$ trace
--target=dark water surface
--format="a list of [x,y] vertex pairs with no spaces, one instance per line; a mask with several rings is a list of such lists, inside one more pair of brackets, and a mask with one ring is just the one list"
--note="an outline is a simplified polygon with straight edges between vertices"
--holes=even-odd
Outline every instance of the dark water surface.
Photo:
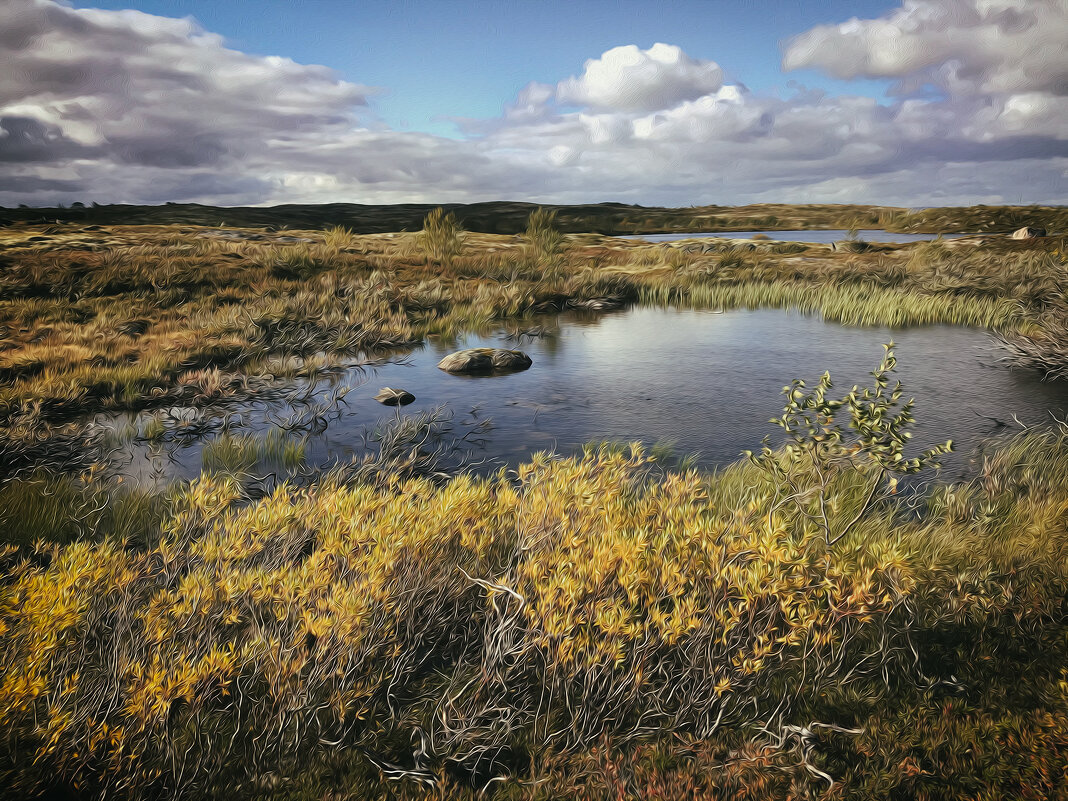
[[[408,415],[446,403],[461,434],[476,420],[491,419],[493,428],[478,436],[485,446],[477,453],[492,465],[515,465],[538,449],[572,453],[592,439],[672,441],[677,454],[700,453],[700,463],[709,467],[734,461],[744,449],[758,448],[764,435],[780,432],[768,419],[782,413],[782,388],[796,376],[813,385],[825,369],[830,371],[839,395],[856,383],[866,387],[883,353],[882,344],[892,339],[897,343],[898,373],[908,396],[916,397],[914,441],[918,448],[952,437],[958,448],[943,472],[950,478],[966,467],[968,452],[989,435],[1016,427],[1013,417],[1026,424],[1041,424],[1068,417],[1068,382],[1044,382],[1028,371],[1012,370],[997,361],[1002,354],[982,330],[940,325],[902,329],[845,327],[811,316],[777,310],[713,312],[651,308],[636,308],[600,316],[565,314],[547,321],[554,335],[515,342],[504,335],[470,336],[459,342],[427,344],[398,362],[367,370],[349,370],[315,388],[320,398],[342,386],[352,387],[340,412],[324,433],[308,440],[308,463],[325,464],[359,453],[366,431],[398,414],[371,399],[384,386],[407,389],[418,399],[402,411]],[[534,361],[529,371],[509,375],[473,378],[445,374],[435,364],[455,348],[485,346],[521,347]],[[202,441],[150,457],[148,447],[134,443],[126,473],[144,480],[155,470],[160,477],[191,476],[200,470]],[[266,403],[254,405],[240,415],[248,430],[261,432],[288,410]]]
[[[753,231],[725,231],[711,232],[623,235],[616,238],[640,240],[651,242],[665,242],[693,238],[727,238],[748,239],[759,234],[766,235],[770,240],[812,243],[830,243],[848,239],[848,231],[844,229],[829,229],[827,230],[775,230]],[[902,243],[933,240],[938,234],[893,233],[878,229],[863,229],[858,231],[858,239],[869,242]],[[967,234],[944,234],[943,239],[959,238]]]

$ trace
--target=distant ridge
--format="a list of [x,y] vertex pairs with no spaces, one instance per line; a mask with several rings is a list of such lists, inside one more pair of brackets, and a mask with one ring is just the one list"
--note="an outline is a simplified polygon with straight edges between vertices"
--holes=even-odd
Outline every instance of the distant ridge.
[[530,213],[540,206],[557,212],[556,226],[563,232],[591,232],[609,234],[697,232],[701,231],[822,229],[855,227],[931,233],[1006,232],[1027,225],[1043,227],[1052,232],[1068,231],[1068,208],[1061,206],[986,206],[934,208],[915,211],[891,206],[815,204],[759,204],[733,207],[712,205],[680,208],[648,207],[611,202],[574,205],[539,204],[514,201],[471,203],[369,205],[342,203],[314,205],[287,204],[270,207],[226,207],[170,203],[158,206],[77,204],[52,208],[0,208],[0,224],[65,222],[110,225],[180,225],[310,229],[343,226],[358,234],[420,230],[426,213],[439,206],[454,213],[465,229],[482,233],[513,234],[524,232]]

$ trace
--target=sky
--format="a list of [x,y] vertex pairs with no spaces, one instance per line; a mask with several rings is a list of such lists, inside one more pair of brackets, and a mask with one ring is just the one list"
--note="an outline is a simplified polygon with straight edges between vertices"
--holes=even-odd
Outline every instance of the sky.
[[214,204],[461,202],[507,199],[549,203],[614,201],[677,206],[758,202],[881,203],[914,207],[982,203],[1065,203],[1068,186],[1068,0],[822,0],[771,0],[503,2],[208,0],[0,0],[0,204],[200,202]]

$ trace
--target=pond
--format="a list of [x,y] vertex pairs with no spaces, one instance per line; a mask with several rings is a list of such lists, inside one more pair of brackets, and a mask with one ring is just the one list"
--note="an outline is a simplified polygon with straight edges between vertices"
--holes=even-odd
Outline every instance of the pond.
[[[830,243],[848,239],[849,231],[844,229],[831,229],[827,230],[791,230],[735,231],[624,235],[617,238],[640,240],[657,243],[693,238],[726,238],[749,239],[756,235],[763,235],[772,240],[812,243]],[[866,242],[903,243],[934,240],[938,235],[934,234],[893,233],[877,229],[863,229],[858,231],[857,238]],[[967,236],[967,234],[943,234],[942,239],[952,239]]]
[[[347,390],[344,401],[305,446],[310,465],[326,465],[364,451],[367,432],[397,417],[398,410],[378,404],[372,397],[384,386],[409,390],[418,399],[399,413],[409,415],[446,405],[457,435],[466,434],[481,472],[517,464],[539,449],[573,454],[590,440],[671,442],[677,455],[699,453],[699,464],[709,468],[736,460],[743,450],[759,448],[762,438],[780,431],[768,421],[782,412],[782,388],[797,377],[811,385],[828,369],[841,395],[855,383],[866,387],[889,339],[897,342],[898,376],[916,402],[915,444],[923,447],[951,437],[958,446],[942,474],[953,478],[968,466],[968,453],[987,436],[1017,428],[1016,421],[1032,426],[1068,415],[1068,382],[1045,382],[1031,372],[1006,368],[992,339],[981,330],[939,325],[902,329],[845,327],[811,315],[775,310],[713,312],[639,307],[608,314],[568,313],[539,321],[540,336],[516,340],[503,333],[469,336],[458,342],[431,342],[398,360],[373,368],[347,370],[309,389],[312,404]],[[200,469],[204,440],[193,439],[184,444],[147,445],[140,439],[126,445],[124,473],[139,482],[194,476]],[[486,377],[461,377],[438,370],[436,362],[455,348],[478,346],[519,347],[534,360],[526,372]],[[304,406],[265,401],[226,411],[241,420],[241,431],[262,432]],[[184,415],[220,416],[224,410],[172,410],[171,426]],[[143,429],[147,417],[119,419]]]

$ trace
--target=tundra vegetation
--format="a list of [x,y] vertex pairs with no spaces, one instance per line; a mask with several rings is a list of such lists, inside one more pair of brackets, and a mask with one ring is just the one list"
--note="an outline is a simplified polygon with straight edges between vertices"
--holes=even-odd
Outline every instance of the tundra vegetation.
[[[1060,236],[1019,242],[993,235],[957,241],[841,248],[769,241],[684,241],[661,245],[560,232],[550,209],[531,216],[522,234],[473,234],[444,209],[417,232],[357,236],[347,229],[276,231],[167,225],[16,225],[0,230],[0,706],[0,786],[21,797],[150,798],[821,798],[877,799],[1068,798],[1068,427],[1053,426],[988,443],[971,478],[955,483],[914,484],[950,445],[905,454],[913,410],[894,381],[892,345],[868,387],[839,392],[829,378],[785,388],[784,448],[762,448],[715,474],[665,464],[642,447],[593,446],[571,459],[536,453],[519,469],[482,477],[443,469],[429,444],[446,429],[443,415],[401,416],[365,458],[266,486],[258,468],[302,464],[301,425],[316,426],[325,408],[262,438],[172,422],[166,409],[238,403],[354,362],[382,358],[426,337],[445,337],[595,300],[715,307],[796,307],[851,324],[943,322],[988,327],[1004,340],[1006,358],[1057,377],[1068,371],[1065,242]],[[106,457],[115,437],[163,438],[210,433],[201,477],[154,493],[110,476]],[[89,416],[118,409],[159,411],[136,431],[101,430]]]

